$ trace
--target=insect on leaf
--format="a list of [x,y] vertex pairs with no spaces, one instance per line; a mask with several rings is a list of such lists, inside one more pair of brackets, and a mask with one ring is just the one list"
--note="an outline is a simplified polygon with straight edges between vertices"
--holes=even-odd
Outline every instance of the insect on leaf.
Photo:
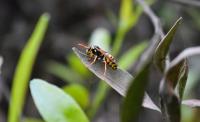
[[[123,96],[125,96],[128,86],[133,78],[128,72],[120,69],[113,70],[109,67],[108,67],[105,75],[103,74],[104,72],[104,64],[101,62],[96,62],[95,64],[91,65],[90,64],[89,60],[88,62],[88,57],[83,54],[77,48],[73,47],[72,49],[81,60],[86,67],[98,77],[103,80],[108,84],[115,90],[120,94]],[[154,109],[152,110],[160,111],[160,110],[152,101],[146,93],[144,100],[143,106],[147,108]]]

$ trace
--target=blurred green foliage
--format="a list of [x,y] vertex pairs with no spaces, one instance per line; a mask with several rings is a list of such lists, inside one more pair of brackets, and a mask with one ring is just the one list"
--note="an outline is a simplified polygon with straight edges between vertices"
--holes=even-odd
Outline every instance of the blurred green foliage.
[[[113,47],[114,48],[110,49],[111,45],[111,36],[110,32],[106,29],[101,27],[96,29],[91,35],[88,46],[89,45],[97,45],[103,49],[116,56],[120,50],[123,41],[126,34],[131,28],[135,26],[142,12],[142,8],[130,0],[122,0],[120,11],[119,21],[117,31],[114,40]],[[60,67],[62,64],[56,68],[51,66],[56,66],[54,65],[47,65],[47,67],[51,67],[52,70],[48,69],[50,73],[55,72],[53,74],[64,80],[68,80],[66,81],[71,83],[69,85],[74,82],[75,84],[77,78],[72,79],[72,76],[69,72],[71,72],[75,71],[82,76],[83,76],[81,81],[85,81],[84,80],[88,81],[88,77],[92,77],[91,76],[88,72],[88,71],[82,64],[78,58],[73,54],[68,54],[67,59],[69,66],[63,66],[63,68]],[[105,82],[101,81],[98,84],[94,97],[91,101],[91,103],[88,109],[88,115],[91,119],[96,113],[96,112],[104,100],[110,88]],[[130,50],[125,53],[125,55],[122,55],[119,61],[119,64],[120,68],[126,69],[132,65],[137,59],[147,46],[147,42],[143,42],[143,43],[133,46]],[[60,69],[62,72],[54,70],[52,69]],[[64,71],[64,67],[66,69],[65,73]],[[70,78],[69,78],[68,74],[69,75],[71,76]],[[63,75],[66,74],[65,76]]]
[[83,109],[87,109],[87,108],[89,105],[89,101],[90,101],[89,97],[89,93],[88,89],[83,86],[84,85],[76,84],[69,84],[71,85],[66,85],[68,86],[63,87],[63,90],[75,99],[78,104],[79,102],[79,104]]
[[148,44],[145,40],[145,42],[140,43],[136,45],[135,45],[132,47],[121,56],[119,61],[118,63],[120,68],[124,69],[128,69],[131,65],[133,65],[138,58],[144,50],[148,45]]
[[91,75],[88,70],[81,62],[74,53],[72,53],[67,56],[67,60],[69,64],[69,65],[71,68],[72,69],[78,73],[79,74],[86,78],[90,76],[91,76]]
[[18,62],[17,68],[16,68],[13,80],[11,95],[11,100],[9,108],[8,118],[8,122],[19,122],[19,121],[23,108],[26,92],[27,94],[28,81],[29,81],[33,66],[38,52],[44,36],[47,29],[48,24],[49,20],[49,15],[47,14],[43,14],[40,18],[35,28],[35,29],[27,43],[22,52]]
[[30,87],[32,96],[37,107],[44,120],[47,122],[89,122],[88,118],[86,116],[76,101],[69,95],[59,88],[55,86],[50,84],[45,81],[39,79],[35,79],[30,82]]
[[48,61],[46,64],[46,71],[47,69],[49,73],[57,77],[58,77],[64,81],[68,82],[69,83],[81,83],[81,81],[85,78],[77,72],[63,64],[59,63],[55,61]]
[[124,39],[126,33],[133,27],[134,27],[138,20],[142,12],[142,11],[141,7],[135,4],[135,0],[134,2],[131,0],[122,0],[120,8],[120,13],[119,17],[118,26],[115,39],[114,42],[112,53],[115,57],[117,55],[120,50],[122,43]]

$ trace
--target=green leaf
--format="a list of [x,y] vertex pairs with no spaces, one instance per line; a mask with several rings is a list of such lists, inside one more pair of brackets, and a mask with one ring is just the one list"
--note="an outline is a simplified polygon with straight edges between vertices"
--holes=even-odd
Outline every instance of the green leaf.
[[[162,110],[167,111],[164,113],[167,113],[167,116],[171,122],[179,122],[181,117],[180,112],[180,100],[176,94],[174,89],[179,80],[180,83],[182,79],[185,82],[186,82],[187,72],[187,67],[186,58],[197,55],[200,55],[200,47],[194,47],[186,49],[179,54],[169,65],[168,69],[166,71],[165,76],[161,83],[160,88],[160,94],[162,103]],[[183,82],[183,87],[185,87],[185,83],[184,84]]]
[[9,108],[8,121],[9,122],[18,122],[23,108],[25,96],[27,91],[28,83],[32,70],[32,68],[34,64],[36,56],[38,52],[44,36],[47,29],[48,23],[50,18],[48,14],[43,14],[40,18],[36,26],[34,31],[31,36],[24,48],[19,59],[16,70],[15,71],[12,88],[11,95],[11,99]]
[[30,84],[31,94],[36,105],[36,106],[38,109],[43,118],[46,122],[89,122],[88,118],[86,116],[80,107],[75,101],[75,100],[59,88],[44,81],[39,79],[33,79]]
[[83,77],[73,70],[65,65],[62,64],[55,61],[48,61],[46,64],[46,70],[50,73],[67,82],[72,83],[80,83],[83,79]]
[[122,0],[122,2],[120,8],[120,12],[118,26],[115,39],[114,42],[113,48],[112,50],[112,54],[116,57],[119,52],[122,45],[122,43],[127,32],[134,26],[135,26],[138,21],[139,18],[142,12],[142,8],[140,6],[133,4],[135,3],[131,0]]
[[133,11],[133,4],[132,0],[122,0],[121,6],[120,9],[120,27],[124,28],[128,28],[130,19],[131,15],[132,17]]
[[108,85],[102,80],[98,83],[98,84],[96,92],[93,100],[90,106],[90,107],[87,112],[87,115],[92,119],[96,113],[97,112],[104,101],[107,95],[107,94],[109,91],[111,87]]
[[[187,80],[188,72],[188,65],[186,59],[189,57],[197,55],[200,55],[200,47],[190,47],[192,48],[188,48],[183,51],[173,60],[172,61],[169,65],[169,67],[166,72],[166,76],[170,85],[172,88],[173,90],[176,87],[178,87],[178,91],[180,97],[182,100],[182,98],[184,91]],[[178,82],[178,86],[177,85]]]
[[182,100],[185,89],[185,87],[187,82],[189,69],[188,65],[187,60],[186,60],[180,72],[179,78],[177,86],[179,96],[181,100]]
[[111,40],[111,36],[108,30],[104,28],[97,28],[92,34],[90,38],[89,44],[92,45],[97,45],[101,48],[104,49],[104,50],[109,52]]
[[89,93],[87,89],[82,85],[78,84],[73,84],[63,87],[63,90],[75,99],[83,109],[86,109],[88,107],[89,103]]
[[121,121],[124,122],[136,122],[139,116],[138,117],[140,110],[142,104],[145,91],[145,88],[148,82],[148,76],[149,64],[146,64],[136,76],[131,83],[129,87],[123,103],[122,106]]
[[118,28],[123,28],[124,30],[128,30],[135,25],[142,11],[141,7],[138,7],[140,6],[134,4],[135,0],[134,2],[131,0],[122,0],[121,6],[120,9],[120,16],[119,21],[120,21],[119,25],[120,27]]
[[81,75],[85,78],[87,78],[91,75],[90,74],[87,68],[85,68],[85,67],[77,57],[74,53],[70,53],[67,57],[67,60],[69,64],[70,68],[77,72],[77,73]]
[[[183,74],[188,75],[187,70],[188,70],[187,68],[187,64],[186,60],[189,56],[190,57],[197,55],[200,55],[200,46],[196,47],[194,47],[188,48],[183,51],[173,60],[171,62],[169,65],[169,67],[166,72],[167,79],[168,79],[170,83],[169,83],[174,90],[174,86],[175,88],[178,82],[181,78],[180,76],[184,77],[188,77],[186,76],[181,75]],[[186,78],[185,80],[187,80]]]
[[170,65],[168,69],[169,70],[167,70],[165,75],[168,83],[173,90],[177,85],[177,84],[182,77],[184,77],[183,74],[184,74],[186,75],[188,74],[185,74],[187,65],[187,60],[185,60],[187,59],[183,60],[175,65]]
[[133,64],[134,64],[136,60],[137,60],[140,55],[148,45],[148,44],[147,42],[143,42],[139,44],[135,46],[134,46],[126,52],[123,54],[118,63],[119,65],[122,69],[128,69],[128,67],[129,67]]
[[172,27],[169,31],[161,41],[156,49],[156,51],[154,57],[155,63],[161,72],[164,72],[165,67],[166,63],[166,59],[167,61],[166,57],[169,50],[170,45],[173,39],[179,25],[182,19],[183,18],[179,18]]

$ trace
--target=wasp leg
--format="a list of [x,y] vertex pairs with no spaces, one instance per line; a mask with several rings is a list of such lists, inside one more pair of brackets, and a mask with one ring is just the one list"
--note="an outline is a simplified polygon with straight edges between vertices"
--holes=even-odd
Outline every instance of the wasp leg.
[[103,73],[105,76],[107,68],[107,64],[105,60],[104,62],[104,73]]
[[97,58],[97,57],[96,55],[94,59],[90,64],[90,65],[94,64],[96,62]]

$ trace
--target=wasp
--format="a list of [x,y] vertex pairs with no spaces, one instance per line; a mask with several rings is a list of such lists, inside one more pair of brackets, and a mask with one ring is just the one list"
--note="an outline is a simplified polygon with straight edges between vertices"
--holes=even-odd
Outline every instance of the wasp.
[[86,49],[86,53],[85,51],[86,54],[89,58],[89,60],[93,59],[93,60],[90,65],[94,64],[97,60],[102,61],[104,64],[104,76],[105,74],[107,69],[107,65],[111,67],[114,71],[115,70],[118,68],[116,61],[113,56],[99,47],[95,45],[93,46],[88,46],[81,44],[77,44],[80,46]]

